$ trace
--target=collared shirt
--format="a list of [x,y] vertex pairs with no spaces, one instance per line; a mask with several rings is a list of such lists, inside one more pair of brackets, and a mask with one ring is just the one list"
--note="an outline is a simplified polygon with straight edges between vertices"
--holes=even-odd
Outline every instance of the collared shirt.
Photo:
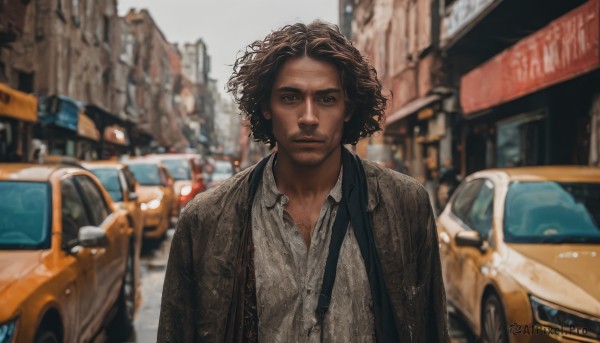
[[[254,246],[254,259],[257,299],[259,341],[268,342],[318,342],[322,334],[315,325],[317,321],[315,311],[321,289],[333,223],[342,195],[342,173],[339,174],[337,182],[322,206],[319,217],[311,235],[310,249],[307,249],[302,234],[293,219],[285,209],[289,199],[278,190],[273,174],[274,154],[270,159],[266,167],[252,207],[252,234]],[[330,306],[322,327],[324,342],[374,342],[374,326],[371,302],[370,288],[363,259],[351,225],[350,225],[340,251],[335,282]]]

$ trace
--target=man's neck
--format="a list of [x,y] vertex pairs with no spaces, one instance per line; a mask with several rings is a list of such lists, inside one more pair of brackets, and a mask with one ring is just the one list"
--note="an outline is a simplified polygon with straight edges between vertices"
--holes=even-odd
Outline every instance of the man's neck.
[[274,174],[277,186],[282,193],[291,198],[303,199],[318,197],[324,194],[328,194],[335,185],[337,181],[342,165],[341,152],[341,147],[330,155],[322,164],[314,166],[300,166],[294,163],[281,154],[278,155],[274,168]]

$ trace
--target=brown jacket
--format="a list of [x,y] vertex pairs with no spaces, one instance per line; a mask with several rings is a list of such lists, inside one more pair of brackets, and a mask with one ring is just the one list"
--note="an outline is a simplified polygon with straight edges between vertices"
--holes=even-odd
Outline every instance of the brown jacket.
[[[250,209],[247,199],[250,175],[255,168],[251,167],[231,178],[217,188],[199,195],[186,208],[179,221],[172,243],[163,291],[158,336],[158,342],[222,342],[225,337],[236,269],[235,263],[241,238],[240,233]],[[412,178],[363,160],[368,185],[368,212],[371,218],[375,241],[390,299],[400,321],[396,323],[403,342],[448,342],[446,303],[441,271],[437,233],[428,194],[424,188]]]

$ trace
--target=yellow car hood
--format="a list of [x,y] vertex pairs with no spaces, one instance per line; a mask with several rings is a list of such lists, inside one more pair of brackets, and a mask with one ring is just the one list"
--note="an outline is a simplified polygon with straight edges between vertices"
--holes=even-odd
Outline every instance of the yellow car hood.
[[[11,287],[16,283],[24,278],[40,265],[41,261],[41,251],[20,251],[8,250],[6,251],[0,251],[0,297],[2,305],[0,308],[0,320],[7,316],[11,315],[12,311],[23,296],[28,291],[23,288],[24,284]],[[35,286],[31,284],[31,292]]]
[[600,316],[600,245],[558,244],[510,244],[506,261],[511,275],[533,295],[565,307],[595,316]]
[[154,199],[158,198],[162,198],[163,194],[162,190],[161,190],[160,186],[143,186],[139,185],[137,191],[138,197],[140,202],[148,202]]

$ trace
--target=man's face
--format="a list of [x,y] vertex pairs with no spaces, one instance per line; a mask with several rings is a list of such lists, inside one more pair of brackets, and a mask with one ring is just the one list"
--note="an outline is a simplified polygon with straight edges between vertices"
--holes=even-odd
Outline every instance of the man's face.
[[333,64],[304,56],[287,60],[281,68],[276,78],[271,93],[269,110],[263,112],[265,119],[272,120],[272,129],[277,142],[279,156],[299,166],[318,166],[332,156],[333,152],[340,148],[344,123],[351,119],[346,112],[345,99],[337,69]]

